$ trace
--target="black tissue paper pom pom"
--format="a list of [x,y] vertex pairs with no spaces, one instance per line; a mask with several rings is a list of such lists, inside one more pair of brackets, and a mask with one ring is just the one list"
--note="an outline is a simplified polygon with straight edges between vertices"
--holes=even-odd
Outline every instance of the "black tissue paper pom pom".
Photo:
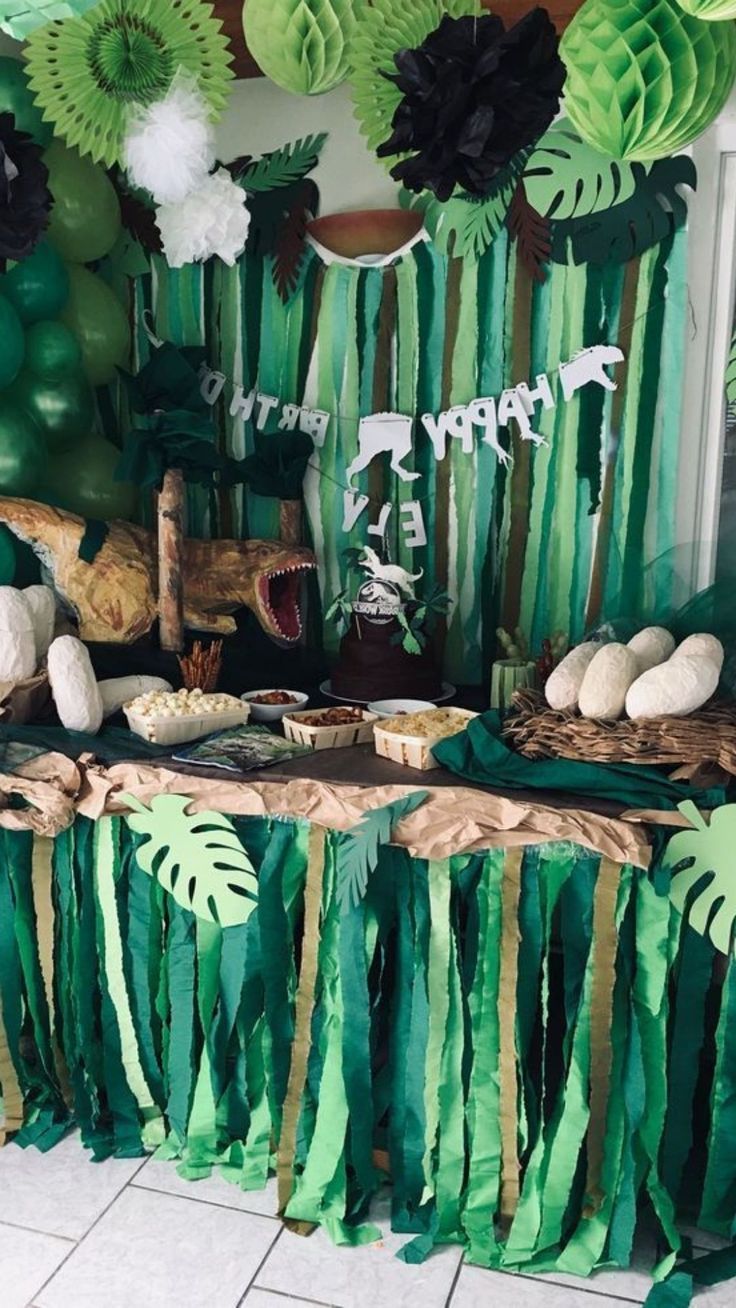
[[48,223],[52,200],[48,187],[48,171],[42,159],[42,150],[29,135],[16,128],[14,116],[9,113],[0,113],[0,266],[6,261],[20,261],[32,252]]
[[501,18],[493,14],[455,18],[447,16],[419,48],[402,50],[395,57],[398,74],[383,74],[404,93],[392,120],[393,134],[377,151],[381,157],[410,153],[391,169],[392,176],[412,191],[431,190],[441,202],[449,199],[456,186],[477,197],[487,195],[495,177],[519,151],[534,144],[546,130],[557,113],[566,71],[558,53],[557,33],[546,10],[536,7],[507,31]]

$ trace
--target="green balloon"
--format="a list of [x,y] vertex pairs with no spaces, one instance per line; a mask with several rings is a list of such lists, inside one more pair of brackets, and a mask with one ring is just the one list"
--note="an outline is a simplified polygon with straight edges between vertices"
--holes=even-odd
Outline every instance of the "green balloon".
[[13,382],[21,369],[24,359],[25,347],[23,327],[15,309],[8,299],[0,294],[0,391]]
[[46,152],[44,158],[49,174],[49,185],[54,201],[48,231],[48,237],[64,259],[74,263],[87,263],[100,259],[113,248],[121,228],[120,207],[116,191],[104,170],[89,158],[55,140]]
[[14,115],[16,128],[27,133],[41,146],[46,146],[52,140],[52,125],[44,122],[40,111],[35,103],[22,62],[17,59],[9,57],[0,57],[0,113],[9,112]]
[[16,567],[15,538],[6,526],[0,526],[0,585],[12,585],[15,577]]
[[87,380],[81,372],[72,372],[62,377],[38,377],[24,368],[7,397],[33,419],[52,453],[67,450],[89,431],[94,418],[94,396]]
[[137,504],[137,489],[129,483],[115,482],[114,473],[120,458],[120,451],[97,434],[91,434],[77,443],[72,450],[55,456],[51,459],[46,480],[49,492],[44,498],[57,506],[84,517],[108,520],[119,518],[130,519],[135,515]]
[[63,323],[56,321],[43,321],[34,324],[28,328],[25,338],[25,370],[37,376],[46,378],[63,377],[81,369],[82,357],[80,346],[72,332]]
[[84,371],[93,386],[105,385],[114,378],[117,366],[129,366],[130,330],[124,308],[105,282],[97,275],[78,265],[70,265],[68,269],[70,288],[69,300],[61,318],[80,342]]
[[66,305],[69,295],[69,275],[59,255],[47,242],[43,240],[28,258],[12,266],[0,280],[0,290],[14,306],[22,323],[26,326],[45,319],[56,317]]
[[41,434],[33,420],[18,406],[3,399],[0,409],[0,493],[15,496],[32,496],[44,473],[47,462],[47,451]]

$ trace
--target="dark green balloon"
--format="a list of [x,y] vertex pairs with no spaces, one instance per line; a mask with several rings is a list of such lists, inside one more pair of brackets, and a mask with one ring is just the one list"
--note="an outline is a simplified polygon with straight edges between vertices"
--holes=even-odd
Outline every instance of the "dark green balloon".
[[114,473],[119,461],[120,451],[97,434],[91,434],[80,441],[69,451],[55,456],[50,461],[45,483],[48,492],[44,497],[48,502],[84,517],[108,520],[119,518],[129,519],[135,516],[137,504],[137,489],[130,484],[114,481]]
[[[14,381],[23,364],[25,351],[23,327],[15,309],[8,299],[0,294],[0,390],[4,389]],[[0,278],[0,287],[3,279]]]
[[52,126],[44,122],[40,111],[35,103],[22,62],[18,59],[7,57],[0,57],[0,113],[11,112],[15,119],[16,127],[27,133],[40,145],[46,147],[52,139]]
[[28,328],[25,338],[25,353],[24,370],[39,376],[48,378],[61,377],[81,369],[82,357],[80,345],[71,331],[63,323],[56,321],[43,321],[34,324]]
[[15,578],[16,569],[15,538],[6,526],[0,526],[0,585],[12,585]]
[[28,258],[12,266],[0,280],[0,291],[14,306],[23,324],[27,326],[45,319],[54,318],[63,310],[69,297],[69,275],[60,255],[44,240]]
[[46,469],[48,457],[44,441],[35,423],[20,407],[3,397],[0,407],[0,494],[25,497],[32,497]]
[[81,372],[71,372],[61,377],[40,377],[24,369],[8,393],[8,398],[31,417],[40,431],[51,453],[61,452],[69,449],[89,432],[94,418],[94,397],[88,382]]

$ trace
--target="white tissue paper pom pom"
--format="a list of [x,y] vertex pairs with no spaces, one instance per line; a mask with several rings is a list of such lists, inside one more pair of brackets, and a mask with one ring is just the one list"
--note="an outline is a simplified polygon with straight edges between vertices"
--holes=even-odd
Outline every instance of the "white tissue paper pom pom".
[[148,190],[158,204],[176,204],[204,185],[215,160],[214,127],[210,120],[211,110],[192,77],[180,72],[163,99],[147,106],[134,106],[124,145],[124,160],[129,179],[134,186]]
[[161,235],[164,253],[168,264],[175,268],[194,262],[203,262],[216,255],[231,267],[245,248],[250,222],[244,190],[234,182],[225,169],[220,169],[206,179],[201,188],[176,205],[160,205],[156,212],[156,222]]

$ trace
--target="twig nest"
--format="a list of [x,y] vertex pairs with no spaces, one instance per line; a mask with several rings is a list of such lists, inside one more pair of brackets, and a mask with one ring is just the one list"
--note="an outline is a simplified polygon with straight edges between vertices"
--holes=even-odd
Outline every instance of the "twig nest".
[[685,716],[699,708],[709,700],[716,690],[720,676],[720,665],[711,658],[698,654],[681,654],[679,649],[667,662],[649,670],[636,679],[631,686],[626,697],[626,710],[629,717],[636,720],[668,716]]
[[36,664],[40,663],[46,656],[54,635],[56,619],[56,602],[54,592],[49,587],[41,585],[32,585],[22,590],[22,596],[28,607],[34,631],[36,651]]
[[48,652],[48,673],[53,697],[59,717],[64,727],[70,730],[97,734],[103,721],[103,703],[86,646],[76,637],[64,635],[53,641]]
[[719,673],[723,666],[724,658],[724,648],[720,641],[713,635],[706,633],[697,633],[684,639],[674,652],[673,657],[678,658],[685,656],[702,656],[707,658],[717,665]]
[[10,586],[1,586],[0,591],[0,681],[16,683],[32,677],[36,669],[36,645],[31,611],[22,594]]
[[676,643],[674,638],[669,631],[661,627],[653,626],[644,629],[635,635],[628,643],[628,647],[636,656],[638,668],[640,674],[668,660],[674,652]]
[[638,665],[635,653],[625,645],[614,642],[600,646],[586,671],[580,691],[578,704],[581,714],[587,718],[603,720],[616,720],[623,712],[628,689],[638,675]]
[[556,710],[571,710],[576,708],[584,676],[592,660],[602,647],[596,642],[586,642],[571,650],[552,672],[547,680],[545,687],[545,697],[550,707]]

